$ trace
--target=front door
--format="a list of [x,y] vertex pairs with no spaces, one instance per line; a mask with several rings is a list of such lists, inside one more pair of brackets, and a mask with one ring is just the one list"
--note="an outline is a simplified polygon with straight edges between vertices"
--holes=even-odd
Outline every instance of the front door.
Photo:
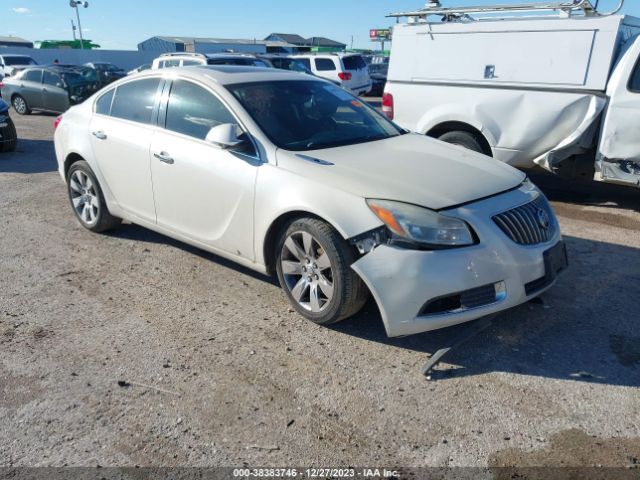
[[260,165],[252,145],[243,152],[225,150],[204,141],[211,127],[227,123],[239,123],[218,97],[205,87],[186,80],[177,80],[172,83],[166,110],[165,129],[159,129],[154,136],[151,148],[152,161],[151,168],[158,225],[195,241],[250,260],[254,260],[253,225],[254,190],[257,172]]
[[[115,95],[112,102],[102,102],[101,96],[96,103],[96,111],[89,127],[94,154],[106,186],[109,188],[120,207],[138,218],[155,223],[156,219],[150,169],[150,146],[156,126],[157,105],[161,78],[145,78],[119,85],[115,91]],[[109,107],[102,113],[97,113],[103,104]],[[112,90],[103,95],[108,100]]]
[[57,112],[65,112],[69,106],[69,92],[64,88],[64,84],[62,78],[58,74],[45,70],[43,77],[42,91],[43,97],[43,108],[50,111]]
[[608,108],[606,112],[600,142],[596,170],[596,180],[608,182],[640,186],[640,35],[629,40],[625,50],[613,73],[609,83],[607,94],[610,99]]

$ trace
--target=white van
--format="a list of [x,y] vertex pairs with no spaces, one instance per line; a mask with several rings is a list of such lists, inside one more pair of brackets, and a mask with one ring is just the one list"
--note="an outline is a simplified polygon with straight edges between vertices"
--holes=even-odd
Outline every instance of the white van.
[[291,56],[291,58],[295,58],[304,63],[311,71],[315,75],[329,80],[349,90],[357,95],[362,95],[367,93],[372,89],[372,84],[368,67],[362,56],[358,54],[338,53],[319,53],[317,54],[304,54]]
[[410,19],[395,26],[388,79],[383,100],[383,111],[403,127],[487,154],[514,166],[527,168],[536,164],[555,172],[591,176],[600,181],[640,187],[640,19],[627,16],[598,12],[588,0],[547,4],[543,12],[540,4],[450,8],[443,8],[437,3],[418,11],[391,15]]

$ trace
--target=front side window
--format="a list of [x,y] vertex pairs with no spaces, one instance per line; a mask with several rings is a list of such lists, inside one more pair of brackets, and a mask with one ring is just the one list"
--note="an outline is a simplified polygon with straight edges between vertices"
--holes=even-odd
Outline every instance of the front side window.
[[20,80],[27,81],[41,83],[42,79],[42,75],[43,71],[39,69],[35,69],[33,70],[29,70],[25,71]]
[[368,105],[339,87],[325,82],[300,80],[259,82],[227,85],[227,89],[234,95],[263,131],[276,146],[287,150],[302,151],[334,147],[381,140],[400,135],[405,132]]
[[115,90],[113,89],[108,92],[104,94],[97,100],[95,108],[95,113],[103,115],[110,115],[111,111],[111,106]]
[[144,124],[152,124],[152,119],[153,109],[158,91],[160,80],[159,78],[149,78],[126,83],[117,87],[111,110],[111,116]]
[[316,70],[319,71],[335,71],[336,67],[332,59],[325,59],[319,58],[321,59],[315,59]]
[[311,69],[311,64],[310,59],[306,58],[302,58],[298,59],[295,59],[304,65],[310,72]]
[[47,85],[59,87],[61,88],[64,85],[60,76],[54,73],[45,70],[44,72],[43,79],[43,83]]
[[216,126],[227,123],[237,123],[234,117],[220,100],[206,89],[188,81],[176,80],[172,86],[168,102],[165,128],[169,130],[202,140],[205,139],[210,129]]
[[640,59],[639,59],[636,64],[634,71],[631,76],[629,84],[629,90],[633,92],[640,93]]

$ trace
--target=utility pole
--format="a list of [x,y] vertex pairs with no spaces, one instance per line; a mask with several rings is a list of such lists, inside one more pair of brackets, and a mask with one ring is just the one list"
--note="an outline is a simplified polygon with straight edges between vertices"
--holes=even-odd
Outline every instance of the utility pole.
[[87,1],[70,0],[69,4],[71,8],[75,8],[77,16],[78,26],[80,38],[80,45],[82,50],[84,50],[84,43],[81,24],[79,12],[79,5],[85,8],[89,8],[89,2]]
[[72,32],[74,41],[76,41],[77,40],[76,35],[76,27],[74,23],[73,19],[70,19],[71,24],[72,28]]

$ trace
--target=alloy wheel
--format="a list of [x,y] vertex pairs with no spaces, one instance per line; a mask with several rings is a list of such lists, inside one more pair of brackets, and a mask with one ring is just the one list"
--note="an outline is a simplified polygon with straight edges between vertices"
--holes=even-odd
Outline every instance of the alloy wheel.
[[281,264],[282,272],[286,285],[295,301],[304,309],[313,313],[319,313],[323,311],[329,306],[334,294],[333,271],[330,258],[320,243],[310,233],[301,231],[290,234],[284,243],[281,254]]
[[91,226],[97,223],[100,211],[100,204],[96,188],[91,179],[86,173],[80,170],[75,170],[70,178],[69,185],[72,203],[77,216],[85,224]]
[[17,113],[21,114],[21,115],[26,113],[27,111],[27,105],[25,101],[22,97],[15,97],[13,101],[13,106]]

